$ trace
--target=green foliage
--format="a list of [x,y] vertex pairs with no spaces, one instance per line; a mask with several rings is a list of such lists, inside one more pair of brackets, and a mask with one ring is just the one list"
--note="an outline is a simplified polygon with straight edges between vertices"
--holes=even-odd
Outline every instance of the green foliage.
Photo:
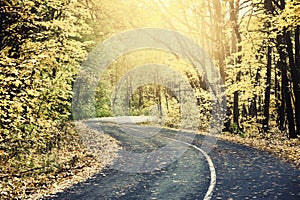
[[230,126],[230,132],[232,133],[242,135],[240,136],[244,137],[244,134],[240,127],[239,128],[238,124],[234,123],[231,123]]
[[97,85],[99,86],[96,88],[95,104],[96,110],[96,116],[99,117],[107,117],[112,116],[111,103],[110,95],[111,97],[111,95],[107,85],[101,82]]

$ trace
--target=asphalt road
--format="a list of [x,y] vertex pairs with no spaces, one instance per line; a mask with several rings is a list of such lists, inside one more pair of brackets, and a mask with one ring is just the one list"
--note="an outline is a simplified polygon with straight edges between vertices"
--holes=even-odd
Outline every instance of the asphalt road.
[[[114,164],[93,177],[82,183],[77,184],[63,192],[57,194],[47,199],[80,199],[84,200],[95,199],[121,199],[125,200],[146,199],[169,199],[173,200],[182,199],[245,199],[300,200],[300,171],[295,169],[269,154],[248,147],[219,140],[216,144],[212,145],[212,150],[207,154],[201,149],[205,136],[197,135],[193,138],[192,134],[180,132],[185,137],[179,137],[179,131],[137,126],[128,123],[116,124],[107,122],[91,121],[87,123],[89,127],[103,131],[120,141],[124,154],[120,153]],[[152,153],[162,150],[167,156]],[[137,159],[133,158],[138,155],[144,155]]]

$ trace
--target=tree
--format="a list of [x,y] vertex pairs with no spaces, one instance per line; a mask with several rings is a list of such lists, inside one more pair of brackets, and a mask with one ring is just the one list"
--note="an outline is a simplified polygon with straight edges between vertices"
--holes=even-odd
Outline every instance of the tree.
[[72,83],[81,62],[86,57],[85,44],[83,40],[83,36],[90,33],[90,28],[86,23],[85,8],[79,5],[77,1],[66,0],[62,1],[37,1],[29,0],[25,1],[5,0],[0,2],[0,47],[1,51],[0,64],[0,150],[4,152],[1,156],[1,163],[11,163],[16,170],[28,167],[32,168],[40,165],[47,165],[46,157],[40,160],[32,158],[42,153],[47,153],[60,144],[60,134],[63,134],[64,124],[71,116]]

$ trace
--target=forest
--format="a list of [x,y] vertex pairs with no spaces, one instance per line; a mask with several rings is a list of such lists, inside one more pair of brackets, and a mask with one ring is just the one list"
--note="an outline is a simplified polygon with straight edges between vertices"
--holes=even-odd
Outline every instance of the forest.
[[[256,138],[266,140],[278,139],[288,146],[292,159],[299,160],[300,114],[300,1],[294,0],[134,0],[1,0],[0,5],[0,154],[0,195],[7,199],[26,196],[35,193],[37,188],[45,188],[49,184],[55,182],[57,174],[64,173],[72,168],[88,166],[92,159],[83,148],[73,123],[72,101],[76,100],[73,91],[73,85],[78,73],[88,71],[81,63],[85,61],[89,53],[100,43],[120,33],[140,28],[158,28],[180,32],[197,42],[211,57],[215,67],[219,69],[225,89],[226,101],[226,113],[223,131],[242,138]],[[125,77],[126,98],[123,105],[127,108],[125,115],[158,115],[166,127],[178,128],[180,123],[180,104],[185,92],[179,81],[175,91],[170,90],[170,85],[149,84],[136,88],[132,87],[132,76],[127,74],[135,68],[144,64],[152,63],[169,66],[180,74],[184,75],[193,92],[197,107],[197,117],[201,123],[196,124],[197,129],[206,130],[210,124],[212,108],[210,96],[203,79],[203,74],[199,74],[190,62],[171,53],[150,49],[133,51],[115,60],[97,80],[94,102],[96,117],[103,117],[121,115],[115,108],[113,96],[120,81]],[[80,102],[87,114],[91,108],[84,107],[85,102]],[[75,118],[82,119],[89,117],[84,115]]]

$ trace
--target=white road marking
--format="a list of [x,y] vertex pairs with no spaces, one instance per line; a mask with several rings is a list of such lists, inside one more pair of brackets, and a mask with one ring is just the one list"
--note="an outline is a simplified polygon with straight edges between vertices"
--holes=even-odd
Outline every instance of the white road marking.
[[[208,163],[210,171],[210,174],[211,178],[209,187],[204,198],[204,200],[210,200],[212,198],[212,194],[215,186],[216,184],[216,173],[214,165],[211,159],[205,151],[198,147],[194,145],[184,142],[175,139],[169,138],[168,139],[180,142],[192,147],[196,149],[202,153],[206,159]],[[165,138],[167,138],[166,136]]]
[[[172,138],[164,137],[164,138],[175,141],[180,142],[194,148],[202,153],[206,159],[207,160],[210,172],[210,177],[211,177],[210,181],[210,185],[209,185],[208,189],[204,198],[204,200],[210,200],[212,197],[213,191],[215,187],[216,183],[216,171],[213,163],[212,160],[205,151],[198,147],[194,145],[178,140]],[[111,119],[113,119],[116,117],[108,117],[103,121],[115,121]],[[98,119],[93,119],[88,121],[93,121],[93,120],[97,121],[101,121],[101,118],[96,118]],[[142,132],[144,132],[137,129],[132,128],[127,126],[127,128]],[[161,137],[163,137],[162,135]]]
[[[210,171],[210,175],[211,179],[210,180],[210,184],[206,193],[204,200],[210,200],[212,197],[213,191],[215,187],[216,183],[216,171],[213,163],[212,160],[206,152],[200,148],[194,145],[178,140],[175,139],[162,136],[159,136],[170,140],[171,140],[183,143],[194,148],[202,153],[206,159],[207,160]],[[143,131],[126,126],[128,128],[136,131],[143,132]]]

